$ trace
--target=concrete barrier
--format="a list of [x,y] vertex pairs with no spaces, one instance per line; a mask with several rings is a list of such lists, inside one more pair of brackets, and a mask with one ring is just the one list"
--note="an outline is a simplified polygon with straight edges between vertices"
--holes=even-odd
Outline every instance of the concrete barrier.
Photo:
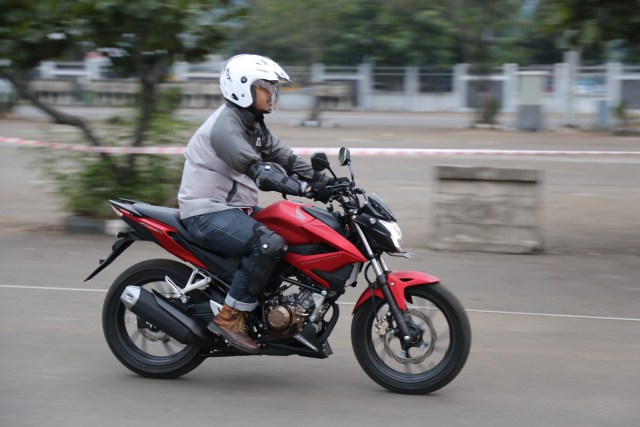
[[75,81],[62,79],[34,79],[29,82],[29,87],[31,91],[35,93],[36,97],[47,104],[58,105],[70,105],[74,103],[76,98],[77,87]]
[[347,83],[333,82],[327,83],[318,83],[313,85],[313,94],[317,99],[322,110],[348,111],[353,109],[353,101],[352,103],[353,94],[351,85]]
[[134,80],[99,80],[89,82],[85,85],[84,89],[88,95],[90,100],[90,104],[101,106],[124,106],[133,104],[136,96],[140,89],[140,84]]
[[177,88],[181,91],[182,97],[182,102],[181,106],[184,108],[216,108],[223,103],[223,98],[218,81],[188,81],[186,82],[177,82],[163,83],[160,89]]
[[[81,85],[72,80],[35,79],[30,82],[29,86],[38,98],[51,105],[63,105],[84,104],[96,106],[108,106],[117,107],[133,105],[140,90],[140,83],[134,80],[121,80],[117,79],[89,81]],[[170,82],[161,84],[158,89],[162,90],[173,87],[179,88],[182,95],[182,101],[181,106],[185,108],[217,108],[223,101],[218,81],[190,81],[188,82]]]
[[433,231],[428,246],[440,250],[472,251],[527,254],[541,252],[544,248],[539,218],[540,198],[540,171],[531,169],[519,169],[451,166],[437,166],[435,170],[435,188],[433,204],[432,227]]
[[[136,96],[140,89],[139,82],[132,80],[101,80],[87,83],[85,87],[85,91],[91,105],[104,106],[121,106],[133,104]],[[181,106],[185,108],[213,108],[219,106],[222,102],[222,96],[217,82],[207,81],[191,81],[189,82],[174,82],[164,83],[160,85],[159,89],[162,90],[170,88],[176,88],[180,89],[182,96],[182,101]]]

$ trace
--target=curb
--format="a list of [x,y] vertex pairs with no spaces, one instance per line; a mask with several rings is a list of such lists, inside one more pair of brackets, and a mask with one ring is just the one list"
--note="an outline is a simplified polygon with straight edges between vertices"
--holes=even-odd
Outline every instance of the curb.
[[615,128],[610,132],[615,136],[640,136],[640,128]]
[[337,127],[336,123],[332,121],[322,120],[304,120],[299,122],[295,121],[289,122],[290,126],[297,127],[307,127],[328,128],[333,128]]

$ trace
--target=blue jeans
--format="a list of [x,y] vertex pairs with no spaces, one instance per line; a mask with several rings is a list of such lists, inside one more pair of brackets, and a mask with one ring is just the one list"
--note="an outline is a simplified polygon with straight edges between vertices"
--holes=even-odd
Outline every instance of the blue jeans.
[[[252,254],[253,248],[250,244],[254,239],[256,227],[261,224],[241,210],[234,208],[187,218],[182,221],[192,237],[196,239],[203,246],[219,254],[239,258],[246,258]],[[256,296],[249,293],[249,279],[241,267],[233,276],[229,292],[225,300],[225,304],[240,311],[251,311],[256,308],[258,300]]]

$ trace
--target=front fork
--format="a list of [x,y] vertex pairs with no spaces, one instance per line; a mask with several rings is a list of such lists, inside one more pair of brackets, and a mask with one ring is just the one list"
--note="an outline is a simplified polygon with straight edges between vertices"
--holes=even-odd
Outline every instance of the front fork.
[[[387,277],[389,270],[385,269],[384,274],[376,276],[376,282],[378,287],[381,291],[388,304],[391,315],[395,321],[400,333],[399,336],[401,337],[402,347],[408,346],[418,337],[414,337],[410,330],[403,312],[399,307],[390,289]],[[384,261],[380,258],[379,260],[376,259],[372,260],[372,264],[377,263],[384,265]]]
[[387,277],[390,272],[383,259],[375,256],[363,232],[353,217],[352,225],[356,230],[364,247],[366,252],[366,256],[369,260],[376,276],[376,282],[377,286],[381,291],[388,304],[390,312],[398,327],[403,348],[411,344],[417,337],[412,337],[412,335],[403,313],[400,309],[390,289]]

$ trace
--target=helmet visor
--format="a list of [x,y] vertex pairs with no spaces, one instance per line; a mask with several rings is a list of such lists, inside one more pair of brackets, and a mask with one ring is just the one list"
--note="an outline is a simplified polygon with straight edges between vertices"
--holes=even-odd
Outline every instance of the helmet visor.
[[254,84],[258,87],[262,88],[269,92],[270,96],[271,106],[271,112],[278,110],[279,105],[280,83],[278,81],[258,80]]

